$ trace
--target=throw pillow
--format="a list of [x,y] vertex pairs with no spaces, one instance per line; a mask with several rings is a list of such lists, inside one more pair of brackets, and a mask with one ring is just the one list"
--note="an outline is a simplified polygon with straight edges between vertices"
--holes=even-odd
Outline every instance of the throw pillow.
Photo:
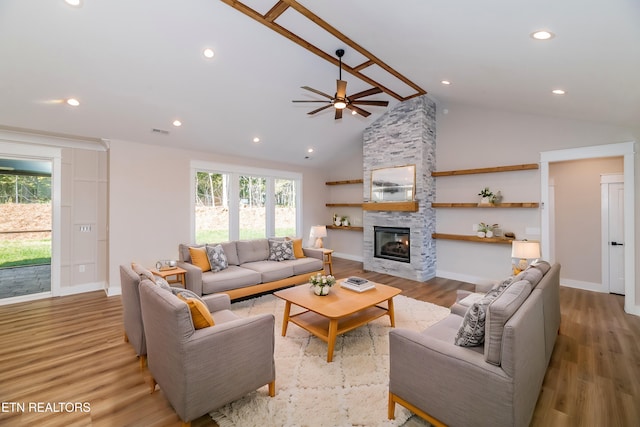
[[193,324],[195,329],[201,329],[215,325],[213,318],[207,308],[205,304],[199,300],[194,298],[186,298],[181,294],[177,294],[178,298],[185,302],[189,307],[192,318]]
[[206,245],[206,251],[211,269],[214,272],[218,272],[227,268],[228,266],[228,260],[222,246],[218,244],[214,246]]
[[161,288],[169,291],[171,290],[171,286],[169,284],[166,280],[166,279],[159,277],[158,276],[155,280],[156,285],[160,286]]
[[269,247],[270,253],[268,259],[272,261],[282,261],[287,260],[296,259],[294,255],[292,241],[283,241],[269,240]]
[[209,261],[206,250],[206,247],[195,248],[193,247],[189,247],[189,252],[192,262],[192,264],[200,268],[203,272],[210,271],[211,267]]
[[286,239],[292,241],[293,247],[294,255],[296,259],[300,258],[304,258],[306,257],[303,251],[303,239],[301,238],[293,238],[289,237]]
[[492,289],[481,299],[470,306],[466,312],[461,325],[457,333],[454,341],[455,345],[466,347],[478,346],[484,344],[486,315],[489,304],[495,300],[500,293],[498,290]]

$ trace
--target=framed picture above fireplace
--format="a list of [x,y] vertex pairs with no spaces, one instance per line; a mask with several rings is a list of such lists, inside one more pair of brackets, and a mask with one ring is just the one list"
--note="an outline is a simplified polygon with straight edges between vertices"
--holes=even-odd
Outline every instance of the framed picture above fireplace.
[[415,165],[406,165],[393,167],[376,169],[372,170],[371,175],[371,202],[388,202],[413,201],[415,196]]

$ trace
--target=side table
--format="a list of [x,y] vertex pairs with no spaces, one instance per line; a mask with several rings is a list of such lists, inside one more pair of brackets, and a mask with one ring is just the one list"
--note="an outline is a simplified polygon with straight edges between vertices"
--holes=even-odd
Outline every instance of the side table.
[[329,274],[333,276],[332,261],[332,256],[333,250],[331,249],[322,248],[323,254],[323,267],[328,265],[329,267]]
[[[160,277],[166,280],[169,284],[181,283],[182,287],[186,288],[186,270],[179,267],[172,268],[159,270],[157,269],[151,269],[151,272],[155,275]],[[175,278],[171,280],[167,279],[167,278],[175,275]]]

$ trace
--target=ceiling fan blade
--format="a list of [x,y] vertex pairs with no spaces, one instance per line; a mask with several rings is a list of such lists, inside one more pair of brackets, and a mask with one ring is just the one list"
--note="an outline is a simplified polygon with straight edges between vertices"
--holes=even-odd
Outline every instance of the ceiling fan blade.
[[297,103],[308,103],[312,102],[319,103],[331,103],[331,101],[319,100],[292,100],[292,102]]
[[343,109],[336,109],[335,112],[335,120],[343,119],[342,118]]
[[363,105],[382,106],[388,106],[389,102],[388,101],[372,100],[358,100],[350,102],[353,104]]
[[364,117],[368,117],[371,113],[356,106],[352,104],[348,104],[346,108],[351,109],[349,110],[355,111],[360,115]]
[[333,99],[333,97],[327,94],[320,91],[307,86],[302,86],[301,88],[315,93],[330,99]]
[[375,87],[361,92],[359,92],[348,97],[350,99],[348,100],[353,100],[375,94],[382,93],[381,89],[377,87]]
[[347,82],[342,80],[337,80],[337,85],[336,98],[340,98],[342,99],[346,98],[346,92]]
[[312,115],[328,108],[332,107],[332,104],[327,104],[329,105],[324,106],[312,111],[307,113],[308,115]]

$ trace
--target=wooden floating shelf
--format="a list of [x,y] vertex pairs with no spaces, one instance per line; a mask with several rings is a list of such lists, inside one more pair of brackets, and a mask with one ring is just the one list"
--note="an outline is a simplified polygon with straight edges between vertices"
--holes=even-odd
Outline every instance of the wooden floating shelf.
[[433,233],[431,238],[436,239],[454,240],[461,241],[468,241],[481,243],[502,244],[510,244],[515,239],[509,239],[502,237],[498,237],[484,238],[476,236],[470,235],[444,234],[446,233]]
[[362,207],[362,203],[326,203],[325,206],[328,207],[356,207],[360,208]]
[[502,203],[495,205],[472,203],[432,203],[432,208],[539,208],[539,202],[518,202],[516,203]]
[[333,181],[325,182],[325,185],[338,185],[357,184],[361,184],[363,183],[363,179],[355,179],[351,180]]
[[457,170],[445,171],[435,171],[430,174],[434,177],[445,176],[449,176],[466,175],[473,174],[492,173],[501,172],[518,171],[539,169],[539,164],[521,164],[519,165],[514,165],[493,167],[472,169]]
[[326,225],[327,230],[328,229],[337,230],[342,230],[359,231],[363,231],[363,227],[361,226],[340,226],[330,225]]
[[384,202],[374,203],[370,202],[362,204],[362,209],[370,211],[398,211],[417,212],[419,208],[418,201],[408,201],[406,202]]

